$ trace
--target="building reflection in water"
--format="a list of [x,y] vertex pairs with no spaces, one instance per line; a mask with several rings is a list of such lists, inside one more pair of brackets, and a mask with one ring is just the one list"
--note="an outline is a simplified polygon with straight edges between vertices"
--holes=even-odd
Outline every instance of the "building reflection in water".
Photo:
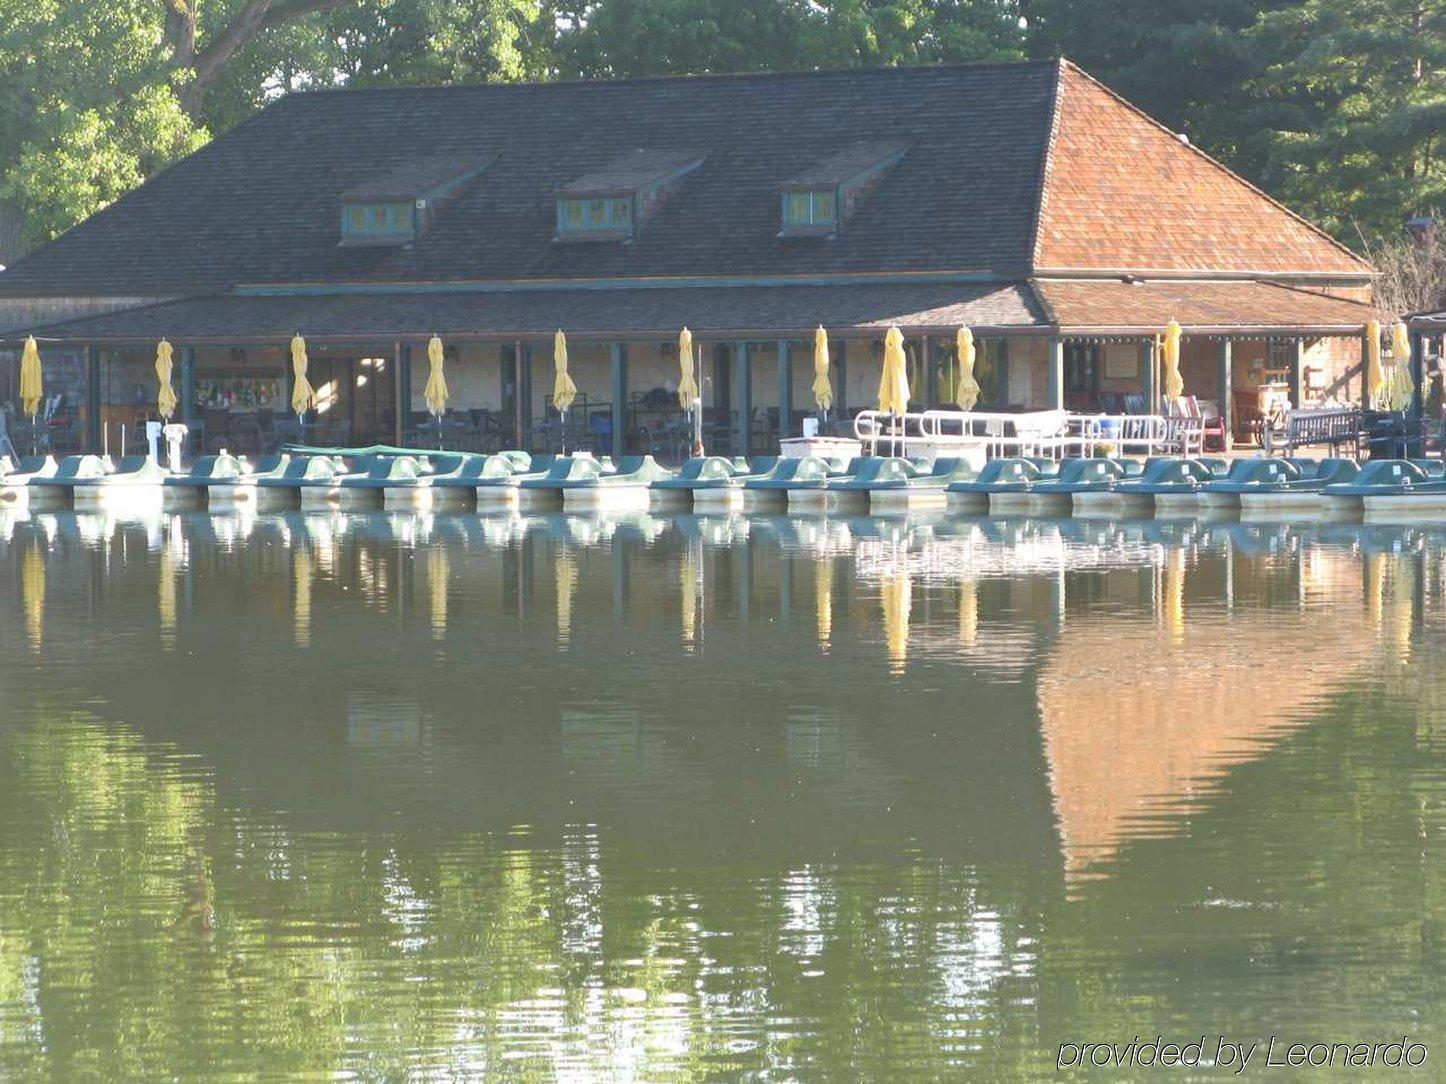
[[[178,517],[97,528],[83,516],[12,522],[0,555],[19,587],[0,596],[21,611],[4,675],[32,708],[15,716],[86,784],[88,833],[169,888],[161,914],[219,911],[209,950],[261,969],[256,988],[303,989],[328,1009],[315,1026],[337,1047],[329,1021],[355,1019],[428,1050],[468,1034],[479,1067],[509,1042],[539,1065],[586,1075],[623,1053],[658,1076],[761,1013],[781,1051],[802,1019],[828,1039],[914,1030],[938,1049],[979,1052],[992,1014],[1032,1002],[1052,902],[1118,879],[1137,843],[1178,840],[1239,767],[1262,762],[1312,725],[1340,690],[1420,668],[1422,622],[1440,619],[1442,536],[1407,530],[925,519],[897,523],[776,517]],[[142,939],[137,970],[187,986],[189,973]],[[176,647],[162,690],[146,671],[154,623]],[[33,826],[13,800],[19,840],[49,839],[67,811],[53,804]],[[713,1068],[758,1069],[763,1041],[749,1030],[748,1046]],[[887,974],[888,989],[849,992],[867,974]],[[916,1004],[949,1009],[924,1020],[906,1015]],[[286,962],[272,967],[266,945],[287,944]],[[76,861],[68,877],[113,867]],[[115,633],[144,620],[147,638]],[[417,1008],[421,981],[436,1018]],[[114,884],[80,886],[100,900]]]

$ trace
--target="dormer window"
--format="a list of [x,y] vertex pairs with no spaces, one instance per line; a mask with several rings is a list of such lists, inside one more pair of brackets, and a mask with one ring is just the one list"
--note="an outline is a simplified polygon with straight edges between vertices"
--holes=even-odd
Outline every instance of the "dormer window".
[[831,230],[837,226],[837,189],[833,187],[785,191],[783,195],[783,220],[786,230]]
[[606,198],[566,198],[558,200],[558,212],[557,227],[558,233],[587,233],[614,232],[622,236],[631,236],[633,217],[633,201],[631,197],[610,197]]
[[903,143],[855,143],[819,162],[810,169],[780,185],[782,201],[782,236],[820,236],[835,233],[864,201],[892,166],[902,158],[907,148]]
[[412,240],[416,233],[415,215],[412,203],[347,204],[343,207],[342,231],[343,239]]
[[684,177],[702,163],[705,154],[695,151],[667,151],[640,149],[621,156],[600,169],[579,178],[556,192],[556,240],[629,240],[643,223],[664,204],[680,185]]
[[387,173],[344,192],[341,197],[341,244],[346,245],[402,245],[410,243],[423,233],[448,202],[455,198],[469,181],[485,170],[495,156],[479,159],[424,158],[411,160]]

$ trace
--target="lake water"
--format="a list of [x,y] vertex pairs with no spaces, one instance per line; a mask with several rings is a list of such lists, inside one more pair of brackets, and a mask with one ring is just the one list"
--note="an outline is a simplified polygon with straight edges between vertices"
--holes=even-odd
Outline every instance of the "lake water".
[[60,514],[0,522],[0,1076],[75,1079],[284,1076],[725,1079],[1024,1079],[1054,1076],[1062,1042],[1199,1041],[1266,1042],[1420,1042],[1446,1060],[1446,669],[1446,530],[923,518],[895,522],[775,517],[178,516],[135,522]]

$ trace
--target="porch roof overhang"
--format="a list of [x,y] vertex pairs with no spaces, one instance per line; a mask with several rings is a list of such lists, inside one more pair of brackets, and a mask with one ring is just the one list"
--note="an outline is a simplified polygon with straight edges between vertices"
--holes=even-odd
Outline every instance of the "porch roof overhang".
[[1033,285],[1049,319],[1063,335],[1132,336],[1155,334],[1173,318],[1190,334],[1228,337],[1333,336],[1360,334],[1367,320],[1389,318],[1372,305],[1295,286],[1270,281],[1177,280],[1126,281],[1122,280],[1035,279]]
[[836,285],[633,287],[529,290],[345,293],[218,294],[171,301],[9,333],[7,342],[32,334],[42,341],[99,345],[150,344],[163,337],[180,344],[209,345],[284,343],[297,332],[318,343],[414,341],[436,334],[450,341],[501,342],[550,338],[559,328],[579,340],[622,341],[672,340],[685,325],[701,340],[809,338],[820,324],[839,337],[875,337],[892,325],[908,334],[951,333],[963,324],[984,333],[1047,334],[1052,330],[1028,284],[1016,282],[915,282]]
[[1413,331],[1431,334],[1446,332],[1446,310],[1426,311],[1410,314],[1407,318],[1408,327]]

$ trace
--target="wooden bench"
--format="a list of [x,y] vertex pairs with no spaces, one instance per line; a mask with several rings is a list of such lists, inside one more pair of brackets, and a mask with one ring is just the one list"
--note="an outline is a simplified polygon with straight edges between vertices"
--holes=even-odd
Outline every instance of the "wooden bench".
[[1334,455],[1339,455],[1342,447],[1348,446],[1352,455],[1358,456],[1362,431],[1362,416],[1358,409],[1294,411],[1286,413],[1283,433],[1265,430],[1265,451],[1271,455],[1278,449],[1285,455],[1302,447],[1325,445],[1330,447]]

